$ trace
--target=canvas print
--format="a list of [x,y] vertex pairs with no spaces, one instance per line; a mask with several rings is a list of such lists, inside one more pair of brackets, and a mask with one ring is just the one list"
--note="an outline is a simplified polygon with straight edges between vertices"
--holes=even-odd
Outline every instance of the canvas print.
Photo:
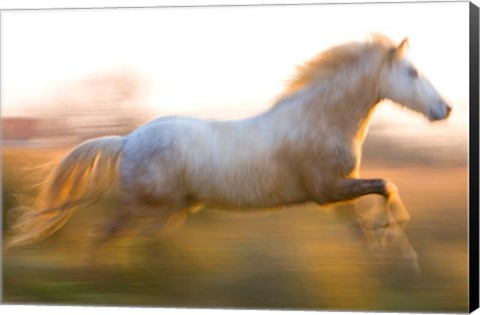
[[247,6],[171,7],[120,9],[2,11],[2,142],[3,304],[78,305],[372,311],[464,312],[469,309],[469,73],[469,2],[328,5],[324,4]]

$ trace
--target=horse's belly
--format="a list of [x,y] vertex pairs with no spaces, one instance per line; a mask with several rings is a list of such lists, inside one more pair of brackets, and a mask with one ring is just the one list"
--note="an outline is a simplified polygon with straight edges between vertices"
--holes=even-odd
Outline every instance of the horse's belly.
[[218,210],[237,212],[256,212],[268,209],[279,208],[286,206],[297,204],[301,204],[307,202],[307,198],[286,198],[283,200],[275,199],[277,200],[245,200],[245,199],[240,202],[234,199],[230,200],[212,198],[200,203],[203,208]]
[[261,209],[293,204],[307,201],[308,197],[305,191],[295,181],[284,178],[279,178],[273,175],[269,178],[264,177],[260,180],[254,173],[243,178],[236,180],[231,180],[219,178],[214,179],[204,185],[198,184],[197,191],[198,201],[208,208],[229,209]]

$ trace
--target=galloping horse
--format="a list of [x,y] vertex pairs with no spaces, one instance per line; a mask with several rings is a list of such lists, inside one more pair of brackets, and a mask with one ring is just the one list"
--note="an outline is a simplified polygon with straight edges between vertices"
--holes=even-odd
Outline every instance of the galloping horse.
[[359,169],[363,144],[372,114],[382,100],[387,99],[424,115],[433,121],[447,118],[452,110],[427,79],[421,75],[405,57],[407,38],[398,45],[382,35],[374,35],[366,42],[351,42],[326,50],[304,65],[275,104],[266,112],[248,119],[232,121],[215,121],[176,116],[158,118],[144,125],[125,136],[103,137],[84,142],[74,149],[63,159],[44,184],[34,207],[23,207],[8,245],[21,245],[42,240],[61,228],[78,206],[89,206],[97,202],[118,177],[122,206],[97,241],[101,243],[121,231],[133,217],[146,216],[152,219],[146,230],[156,232],[172,217],[184,217],[198,207],[215,208],[224,210],[247,211],[311,202],[323,205],[347,201],[369,194],[377,194],[384,197],[385,208],[397,222],[408,221],[409,215],[400,198],[396,186],[387,179],[359,179]]

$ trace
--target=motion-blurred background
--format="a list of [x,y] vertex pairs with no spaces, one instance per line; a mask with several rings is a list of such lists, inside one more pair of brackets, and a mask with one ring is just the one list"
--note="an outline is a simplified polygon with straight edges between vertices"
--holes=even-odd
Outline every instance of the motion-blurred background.
[[8,233],[8,210],[16,206],[18,199],[29,198],[44,175],[41,170],[44,165],[59,160],[69,149],[89,138],[111,134],[125,134],[152,118],[160,115],[181,114],[217,119],[237,119],[257,114],[269,108],[297,66],[329,46],[349,40],[365,38],[369,31],[378,31],[399,41],[408,34],[411,43],[410,58],[454,106],[453,115],[449,121],[431,124],[421,117],[387,102],[375,113],[365,146],[361,173],[363,177],[387,177],[395,182],[412,216],[407,232],[410,241],[419,254],[423,275],[417,279],[396,276],[372,258],[361,235],[355,234],[349,222],[339,219],[336,210],[307,205],[267,213],[243,215],[204,210],[190,216],[185,224],[155,242],[133,237],[112,242],[101,252],[96,265],[85,266],[83,262],[88,243],[98,225],[115,209],[115,191],[95,207],[77,212],[64,229],[40,244],[5,252],[3,262],[3,298],[5,303],[68,304],[362,310],[466,311],[468,299],[467,229],[468,211],[468,3],[411,4],[334,5],[106,10],[19,11],[2,14],[2,170],[3,231]]

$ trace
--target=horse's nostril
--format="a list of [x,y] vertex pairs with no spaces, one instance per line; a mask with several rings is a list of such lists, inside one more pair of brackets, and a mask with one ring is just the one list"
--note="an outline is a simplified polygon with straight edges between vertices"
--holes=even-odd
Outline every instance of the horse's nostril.
[[446,117],[449,117],[452,111],[452,108],[450,106],[446,105],[445,104],[446,108]]

